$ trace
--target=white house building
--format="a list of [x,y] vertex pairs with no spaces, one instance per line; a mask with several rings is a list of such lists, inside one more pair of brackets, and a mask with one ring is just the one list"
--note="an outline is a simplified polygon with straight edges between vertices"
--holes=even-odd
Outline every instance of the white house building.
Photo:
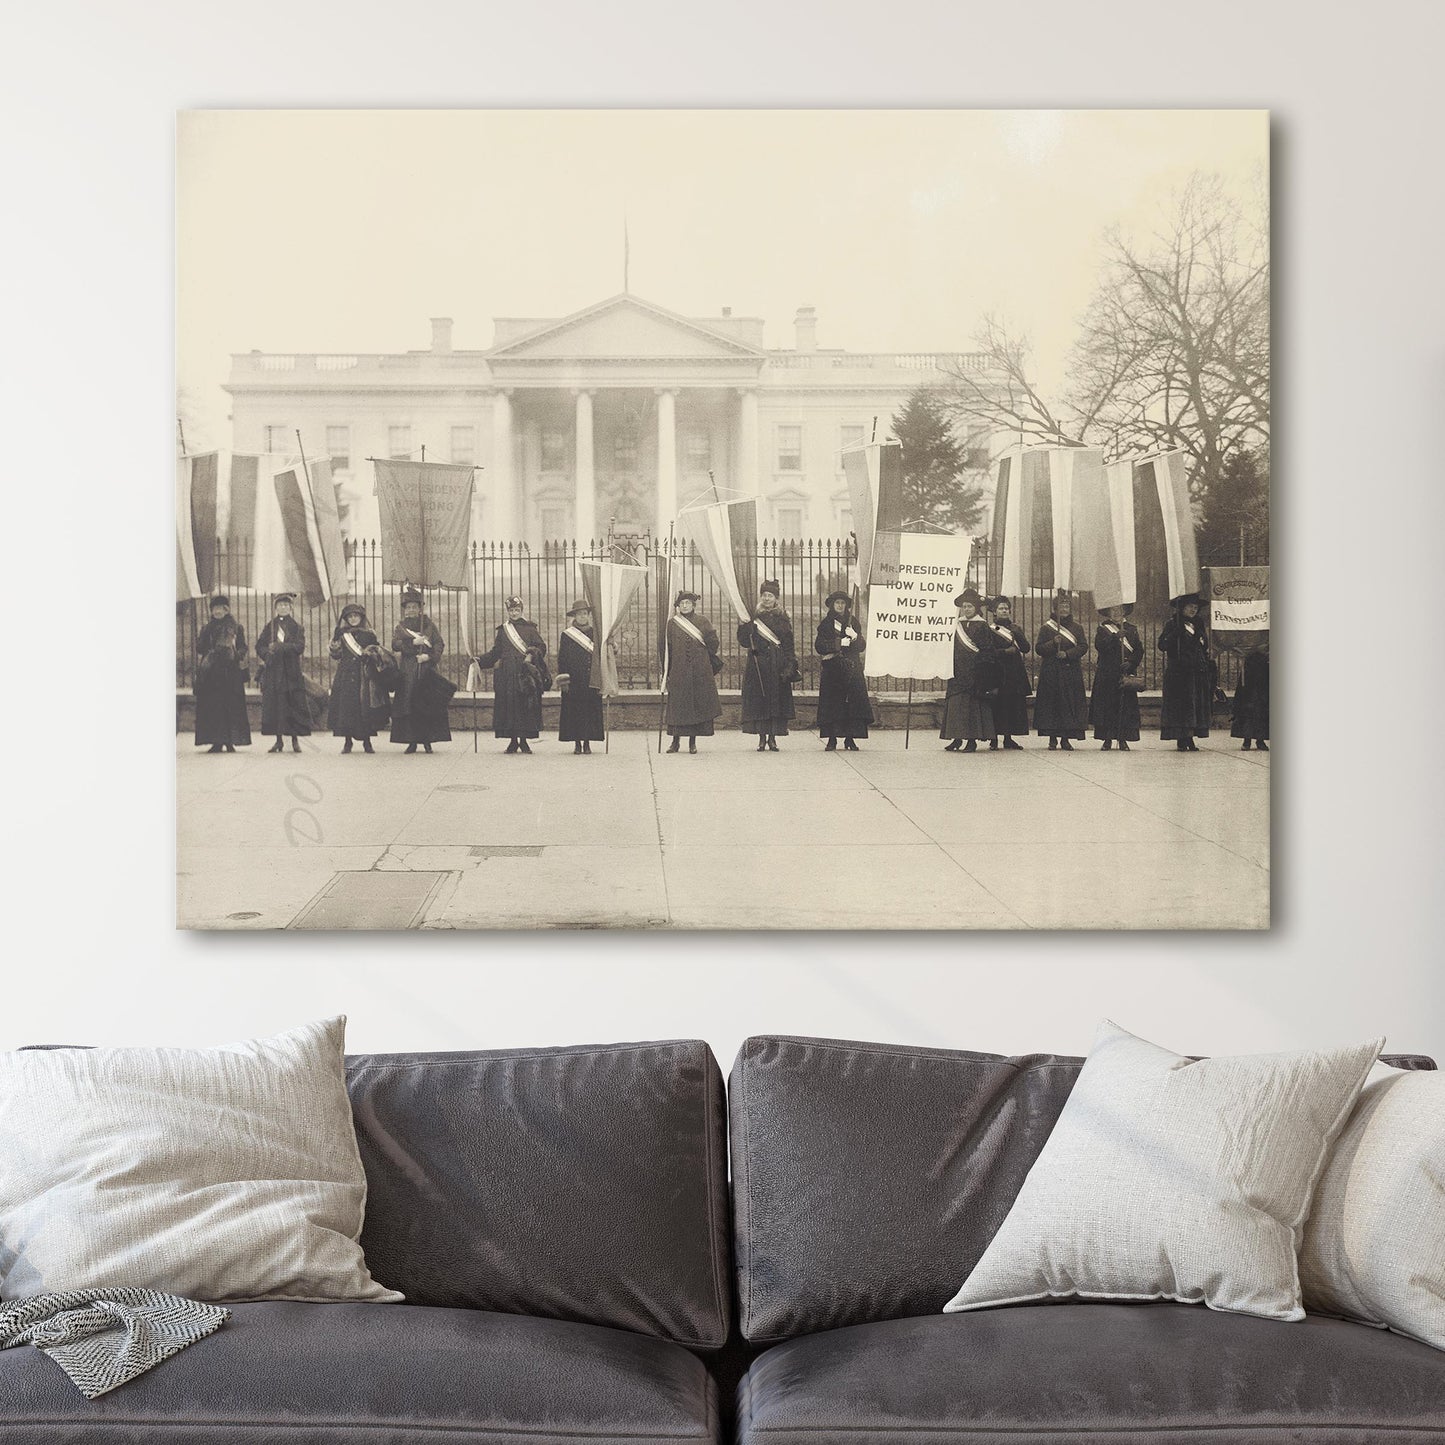
[[[858,354],[818,347],[814,308],[798,308],[792,349],[768,349],[762,319],[742,316],[686,317],[625,293],[560,319],[496,318],[494,344],[486,351],[454,351],[450,318],[433,319],[431,348],[398,354],[236,354],[230,376],[234,451],[295,453],[298,430],[307,455],[331,457],[346,506],[344,525],[353,538],[378,535],[370,457],[419,457],[478,465],[474,535],[481,540],[529,542],[665,531],[677,508],[717,487],[762,495],[762,531],[779,539],[845,535],[852,523],[840,452],[878,427],[880,437],[915,387],[949,385],[949,370],[963,367],[986,376],[983,356],[967,353]],[[986,468],[987,435],[963,438],[980,470]]]

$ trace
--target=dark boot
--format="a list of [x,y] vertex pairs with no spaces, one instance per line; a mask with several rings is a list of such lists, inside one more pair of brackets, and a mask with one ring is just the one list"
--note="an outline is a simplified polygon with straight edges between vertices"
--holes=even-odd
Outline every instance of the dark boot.
[[584,740],[582,742],[581,749],[584,755],[590,755],[591,753],[590,740]]
[[669,753],[675,753],[679,752],[680,744],[680,737],[674,736],[669,746],[666,750]]
[[1050,735],[1048,744],[1049,750],[1057,750],[1059,743],[1058,736]]
[[224,747],[224,751],[227,753],[234,753],[236,750],[234,744],[227,743]]
[[1068,737],[1060,737],[1060,749],[1067,751],[1073,751],[1072,743]]
[[1247,738],[1242,741],[1241,748],[1242,751],[1250,751],[1252,744],[1250,739]]
[[860,751],[856,742],[851,736],[844,739],[844,751]]
[[1112,740],[1108,739],[1103,740],[1101,750],[1104,751],[1109,751],[1112,747]]
[[977,751],[977,743],[975,739],[969,739],[961,750],[966,753],[973,753]]
[[415,754],[417,750],[417,744],[413,742],[407,745],[405,749],[405,754],[410,755]]
[[284,742],[282,737],[278,735],[276,740],[272,747],[267,750],[270,753],[281,753],[284,749]]
[[1186,740],[1187,751],[1196,752],[1199,750],[1196,742],[1192,736]]
[[1120,751],[1129,751],[1131,750],[1128,742],[1120,738],[1118,745]]
[[1187,741],[1183,738],[1176,739],[1176,749],[1179,751],[1188,751]]
[[298,754],[301,750],[299,743],[299,737],[296,735],[292,735],[291,738],[292,751]]
[[518,739],[513,738],[509,740],[508,746],[505,750],[505,754],[515,754],[518,750]]
[[208,754],[220,754],[223,750],[222,745],[218,744],[213,744],[208,749]]
[[374,754],[375,751],[370,738],[362,738],[363,750],[365,754]]
[[999,745],[997,737],[989,739],[989,750],[998,750]]
[[426,754],[431,754],[433,750],[430,742],[424,742],[422,746]]
[[779,752],[776,735],[774,734],[769,734],[766,739],[768,750],[772,752]]
[[1022,750],[1022,746],[1010,735],[1003,738],[1002,746],[1004,750]]
[[574,743],[574,755],[581,755],[583,751],[583,747],[582,742],[579,740]]
[[959,752],[962,748],[962,739],[954,739],[945,747],[944,751],[951,752]]
[[760,734],[757,746],[755,751],[762,752],[767,749],[767,738],[766,734]]
[[836,751],[838,740],[836,736],[829,736],[826,742],[825,751]]
[[524,738],[518,740],[520,753],[530,755],[532,751],[527,740]]
[[353,748],[353,740],[350,736],[346,736],[341,752],[343,754],[348,754],[352,752]]
[[1267,741],[1263,739],[1256,739],[1256,748],[1260,751],[1266,752],[1270,751]]
[[688,738],[688,750],[690,754],[697,754],[697,738],[694,736]]

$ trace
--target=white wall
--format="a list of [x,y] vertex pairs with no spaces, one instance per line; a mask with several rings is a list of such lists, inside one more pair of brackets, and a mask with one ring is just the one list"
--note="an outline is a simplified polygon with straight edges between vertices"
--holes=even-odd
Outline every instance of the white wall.
[[[5,739],[9,904],[0,1040],[221,1040],[344,1009],[356,1048],[449,1047],[686,1034],[707,1036],[725,1062],[748,1031],[786,1030],[998,1049],[1082,1049],[1101,1013],[1189,1051],[1267,1048],[1386,1032],[1395,1046],[1445,1052],[1441,861],[1445,638],[1439,626],[1442,315],[1437,59],[1445,10],[1428,0],[1326,10],[1222,0],[1203,10],[1124,0],[1104,8],[1045,0],[1018,8],[808,1],[785,8],[743,0],[695,21],[677,7],[566,5],[489,14],[485,65],[466,42],[478,12],[459,3],[423,4],[435,23],[402,26],[377,0],[285,12],[261,5],[222,33],[173,0],[151,7],[146,27],[86,0],[30,16],[24,65],[6,99],[25,120],[11,194],[25,197],[24,218],[0,234],[5,275],[25,279],[18,324],[6,327],[7,401],[18,402],[7,452],[9,637]],[[686,76],[643,99],[688,103],[1276,105],[1278,587],[1277,926],[1266,936],[438,937],[181,936],[171,930],[170,420],[171,111],[176,104],[635,103],[639,74]],[[122,592],[118,579],[154,578],[141,596]],[[102,537],[107,561],[71,560]]]

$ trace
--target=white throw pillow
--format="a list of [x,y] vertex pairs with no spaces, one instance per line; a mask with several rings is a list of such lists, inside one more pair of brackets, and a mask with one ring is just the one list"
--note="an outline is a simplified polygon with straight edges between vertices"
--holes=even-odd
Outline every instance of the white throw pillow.
[[1297,1266],[1298,1237],[1327,1154],[1383,1044],[1383,1039],[1338,1050],[1191,1060],[1142,1040],[1105,1021],[1065,1107],[999,1230],[946,1312],[1059,1297],[1200,1301],[1215,1309],[1295,1321],[1303,1317]]
[[1304,1304],[1307,1311],[1338,1315],[1387,1328],[1445,1350],[1445,1074],[1432,1071],[1400,1071],[1380,1064],[1373,1072],[1331,1153],[1305,1227],[1299,1262]]
[[345,1086],[343,1017],[220,1048],[72,1048],[0,1052],[0,1300],[48,1292],[133,1285],[211,1301],[261,1299],[396,1301],[402,1297],[371,1280],[359,1243],[367,1190]]

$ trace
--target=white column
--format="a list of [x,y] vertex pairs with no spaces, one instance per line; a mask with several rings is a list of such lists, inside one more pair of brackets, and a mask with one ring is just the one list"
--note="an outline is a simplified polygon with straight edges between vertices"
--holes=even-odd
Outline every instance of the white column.
[[739,395],[738,432],[738,454],[736,466],[737,487],[744,492],[755,493],[759,488],[758,392],[752,389],[743,389]]
[[676,515],[677,503],[677,458],[675,412],[675,391],[660,388],[656,393],[658,401],[657,526],[659,534]]
[[586,389],[577,389],[576,394],[575,437],[575,532],[578,545],[583,548],[596,539],[596,498],[594,452],[592,392]]
[[489,530],[493,541],[517,542],[516,498],[513,459],[513,411],[510,390],[500,388],[493,394],[492,451],[492,471],[490,491],[493,501],[493,514]]

